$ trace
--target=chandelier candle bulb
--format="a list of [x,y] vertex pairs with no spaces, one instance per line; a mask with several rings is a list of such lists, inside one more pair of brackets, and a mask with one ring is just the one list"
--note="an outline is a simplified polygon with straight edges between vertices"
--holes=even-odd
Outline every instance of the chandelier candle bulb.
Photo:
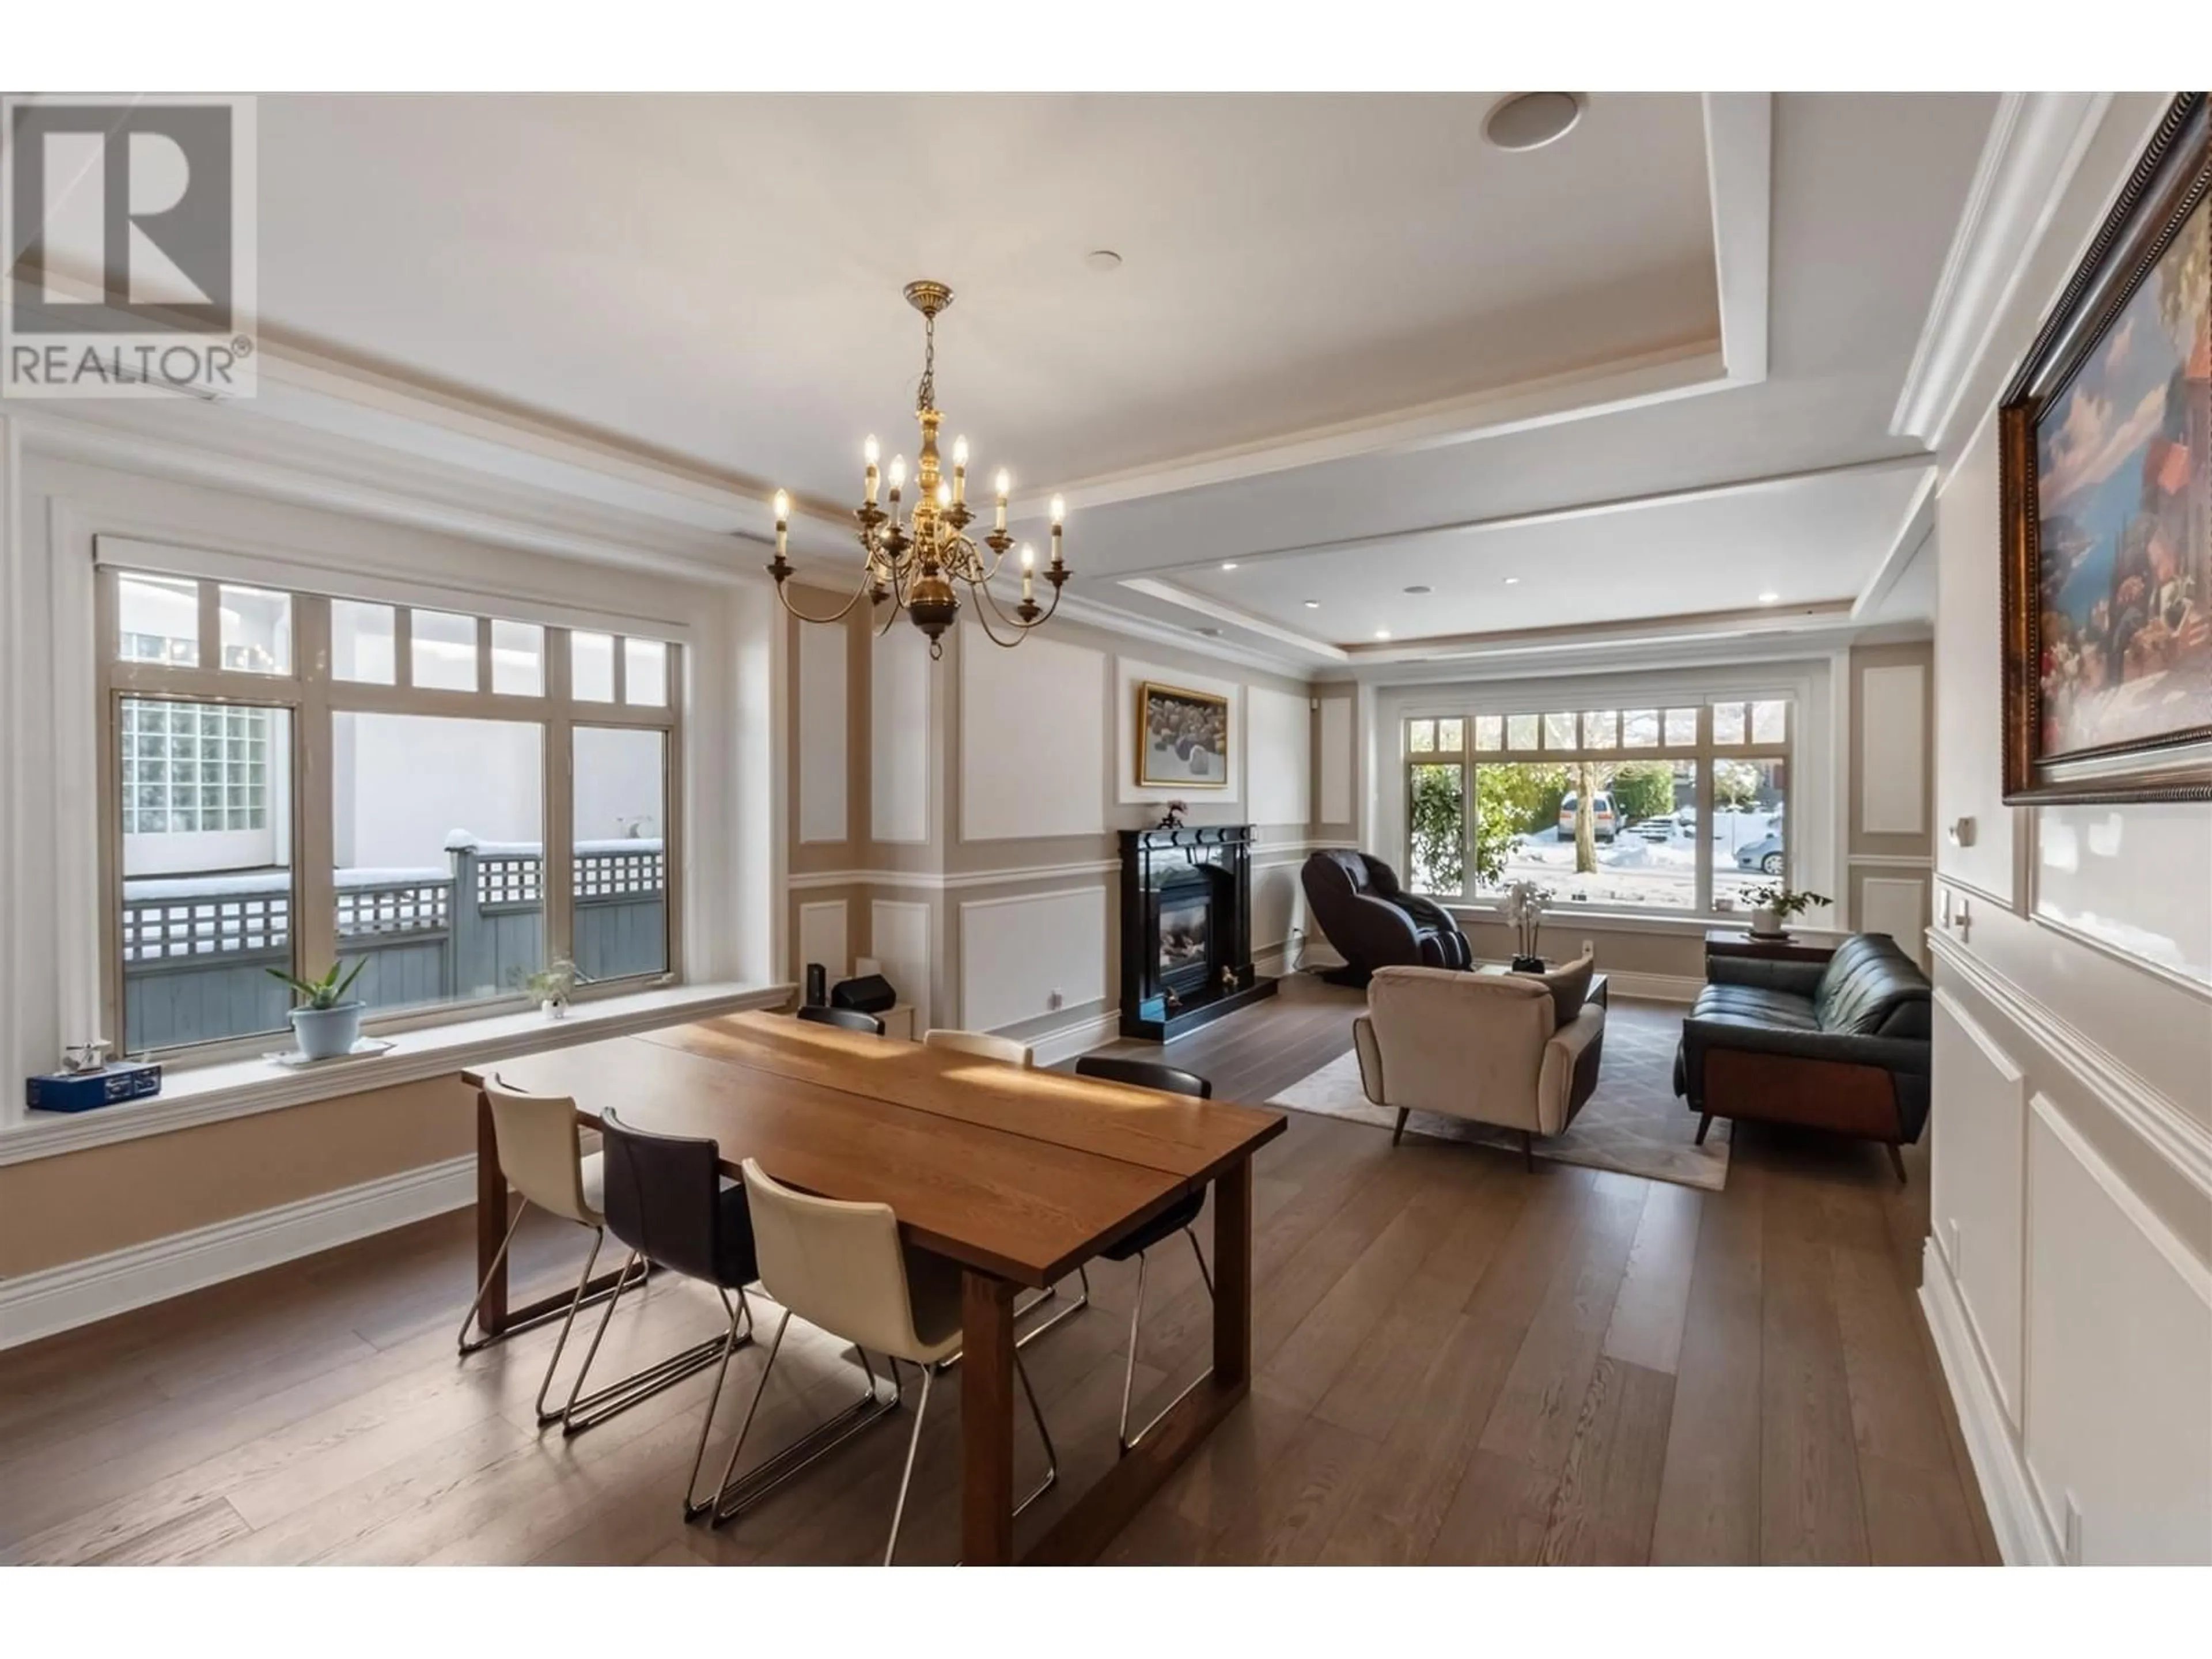
[[1035,555],[1033,547],[1025,542],[1020,547],[1020,558],[1022,571],[1022,598],[1025,604],[1033,599],[1033,588]]
[[956,438],[953,448],[953,473],[951,502],[956,505],[964,505],[964,485],[966,468],[969,458],[969,446],[963,435]]
[[1002,468],[996,475],[995,483],[996,504],[995,508],[995,532],[1003,534],[1006,529],[1011,482],[1010,473]]
[[785,557],[787,543],[787,521],[789,508],[789,499],[787,492],[778,489],[774,499],[777,556],[780,562]]
[[1056,568],[1063,563],[1061,539],[1065,509],[1064,499],[1056,495],[1051,498],[1049,511],[1051,531],[1052,562]]
[[866,440],[864,446],[866,505],[872,507],[876,503],[878,487],[878,469],[879,448],[876,439],[872,435]]

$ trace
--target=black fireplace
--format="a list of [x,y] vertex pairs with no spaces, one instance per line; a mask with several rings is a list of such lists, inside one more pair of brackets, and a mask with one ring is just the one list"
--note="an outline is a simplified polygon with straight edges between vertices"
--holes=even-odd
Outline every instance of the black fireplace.
[[1164,1042],[1275,992],[1275,981],[1253,973],[1249,926],[1250,829],[1247,826],[1122,832],[1121,1033]]

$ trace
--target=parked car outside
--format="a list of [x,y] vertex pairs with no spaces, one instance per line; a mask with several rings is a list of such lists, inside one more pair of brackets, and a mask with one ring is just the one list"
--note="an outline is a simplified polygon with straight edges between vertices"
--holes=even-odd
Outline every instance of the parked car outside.
[[1784,838],[1778,826],[1763,837],[1739,847],[1735,854],[1736,867],[1741,871],[1756,871],[1770,876],[1781,876],[1784,867]]
[[[1598,792],[1593,797],[1593,826],[1595,838],[1602,842],[1614,840],[1618,826],[1612,797],[1606,792]],[[1562,799],[1557,829],[1557,840],[1565,841],[1574,839],[1578,797],[1575,792],[1569,792]]]

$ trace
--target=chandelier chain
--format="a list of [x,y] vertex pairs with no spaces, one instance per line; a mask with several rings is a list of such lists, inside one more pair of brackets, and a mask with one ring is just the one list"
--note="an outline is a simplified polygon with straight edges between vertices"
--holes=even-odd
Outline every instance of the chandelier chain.
[[934,313],[933,310],[925,313],[926,343],[925,348],[925,367],[918,391],[917,409],[925,411],[933,409],[935,402],[934,377]]

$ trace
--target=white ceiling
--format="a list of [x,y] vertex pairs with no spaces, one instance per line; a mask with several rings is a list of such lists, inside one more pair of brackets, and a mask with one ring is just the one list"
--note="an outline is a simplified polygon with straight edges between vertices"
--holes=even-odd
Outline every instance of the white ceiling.
[[[765,493],[786,483],[816,509],[793,532],[803,556],[839,559],[862,434],[909,453],[921,330],[897,290],[926,274],[958,290],[939,330],[939,403],[975,446],[979,478],[1006,464],[1029,514],[1048,489],[1069,489],[1070,595],[1089,607],[1314,668],[1379,654],[1419,656],[1419,641],[1708,613],[1926,614],[1925,583],[1893,583],[1929,469],[1892,419],[1992,120],[1995,94],[1784,94],[1710,107],[1695,94],[1595,94],[1578,128],[1546,149],[1507,155],[1479,137],[1497,94],[1418,96],[263,98],[260,107],[260,291],[270,353],[258,404],[175,415],[195,433],[289,422],[526,483],[556,450],[597,511],[650,513],[685,533],[762,534]],[[1102,276],[1083,257],[1103,246],[1126,262]],[[765,550],[740,542],[726,562],[750,567]]]
[[[951,283],[957,301],[939,323],[939,402],[988,469],[1005,464],[1036,489],[1712,337],[1717,321],[1699,100],[1679,93],[1595,100],[1569,143],[1512,155],[1480,137],[1495,96],[1066,97],[271,97],[261,100],[260,307],[271,330],[840,505],[856,494],[863,434],[911,455],[923,328],[900,294],[917,276]],[[1103,247],[1126,262],[1103,276],[1084,257]]]
[[[1395,640],[1553,628],[1565,616],[1583,623],[1738,611],[1770,602],[1788,607],[1850,599],[1867,583],[1911,511],[1923,469],[1909,466],[1819,475],[1791,484],[1522,525],[1424,532],[1364,546],[1238,560],[1232,572],[1216,562],[1173,574],[1166,580],[1200,597],[1318,638],[1357,645],[1387,629]],[[1433,590],[1421,596],[1401,591],[1416,584]]]

